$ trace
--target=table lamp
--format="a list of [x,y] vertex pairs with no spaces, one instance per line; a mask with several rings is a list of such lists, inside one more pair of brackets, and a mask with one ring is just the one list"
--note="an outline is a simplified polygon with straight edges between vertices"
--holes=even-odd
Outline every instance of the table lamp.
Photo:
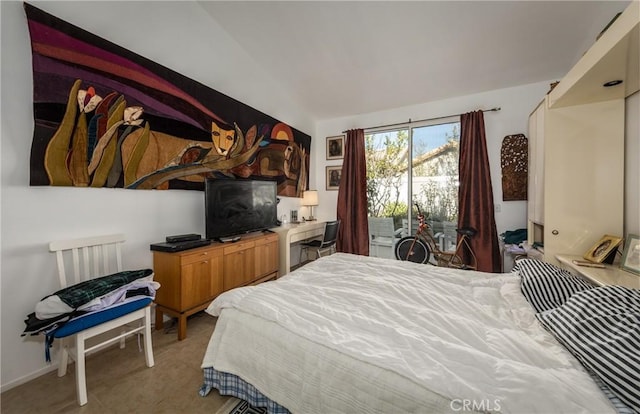
[[303,196],[302,203],[303,206],[308,206],[310,209],[310,216],[305,220],[310,221],[317,220],[313,216],[313,207],[318,205],[318,190],[309,190],[303,192]]

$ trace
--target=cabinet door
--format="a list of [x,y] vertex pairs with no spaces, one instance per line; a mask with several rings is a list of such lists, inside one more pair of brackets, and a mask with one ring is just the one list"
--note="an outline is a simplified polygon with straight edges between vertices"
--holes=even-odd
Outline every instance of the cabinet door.
[[534,205],[536,198],[538,195],[536,191],[535,181],[536,167],[536,152],[535,150],[537,142],[537,109],[529,116],[528,129],[529,138],[528,139],[529,144],[528,153],[528,190],[527,213],[527,217],[530,222],[534,222]]
[[624,133],[624,100],[614,100],[605,102],[547,110],[545,121],[545,217],[544,236],[545,260],[555,262],[555,254],[572,254],[581,255],[605,234],[622,235],[623,229]]
[[546,100],[541,103],[536,112],[536,127],[535,162],[535,173],[534,184],[535,188],[534,209],[533,221],[539,225],[543,225],[545,220],[544,211],[544,198],[545,170],[544,165],[545,153],[544,149],[545,145],[545,118],[547,101]]
[[237,243],[236,245],[228,247],[224,249],[223,279],[223,288],[225,291],[236,287],[244,285],[252,281],[255,275],[255,246],[254,242],[249,242],[245,243]]
[[278,271],[278,237],[274,235],[275,236],[268,236],[261,240],[256,242],[255,253],[255,277],[259,278]]
[[212,285],[211,262],[208,258],[204,260],[183,265],[181,270],[182,280],[182,293],[181,298],[182,306],[182,310],[187,310],[204,303],[211,299]]
[[222,249],[209,249],[200,251],[182,257],[181,276],[181,311],[187,310],[212,300],[216,296],[222,292],[223,253]]
[[214,298],[224,291],[223,284],[223,270],[224,272],[223,249],[218,249],[214,252],[212,252],[212,256],[210,260],[210,289],[209,294],[210,300]]

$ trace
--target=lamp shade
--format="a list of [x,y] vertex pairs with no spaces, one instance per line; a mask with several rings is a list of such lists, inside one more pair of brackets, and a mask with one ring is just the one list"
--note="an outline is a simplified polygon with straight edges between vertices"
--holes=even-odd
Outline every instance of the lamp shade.
[[303,196],[302,203],[303,206],[317,206],[318,204],[318,191],[316,190],[309,190],[303,192]]

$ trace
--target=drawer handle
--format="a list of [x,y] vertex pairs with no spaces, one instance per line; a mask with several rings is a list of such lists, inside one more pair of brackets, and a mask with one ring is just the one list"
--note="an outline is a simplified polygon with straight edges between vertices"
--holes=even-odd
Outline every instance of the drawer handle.
[[559,233],[559,231],[557,230],[553,230],[552,233],[554,235],[558,235]]
[[208,252],[205,252],[201,253],[201,256],[207,256],[208,254]]

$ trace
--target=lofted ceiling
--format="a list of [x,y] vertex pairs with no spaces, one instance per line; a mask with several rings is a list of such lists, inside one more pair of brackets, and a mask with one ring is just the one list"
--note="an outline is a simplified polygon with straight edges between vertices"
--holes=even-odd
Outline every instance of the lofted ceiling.
[[630,1],[299,1],[200,1],[201,6],[239,45],[265,71],[313,118],[319,120],[365,113],[548,80],[559,80],[594,42],[598,34],[617,13],[625,9]]

